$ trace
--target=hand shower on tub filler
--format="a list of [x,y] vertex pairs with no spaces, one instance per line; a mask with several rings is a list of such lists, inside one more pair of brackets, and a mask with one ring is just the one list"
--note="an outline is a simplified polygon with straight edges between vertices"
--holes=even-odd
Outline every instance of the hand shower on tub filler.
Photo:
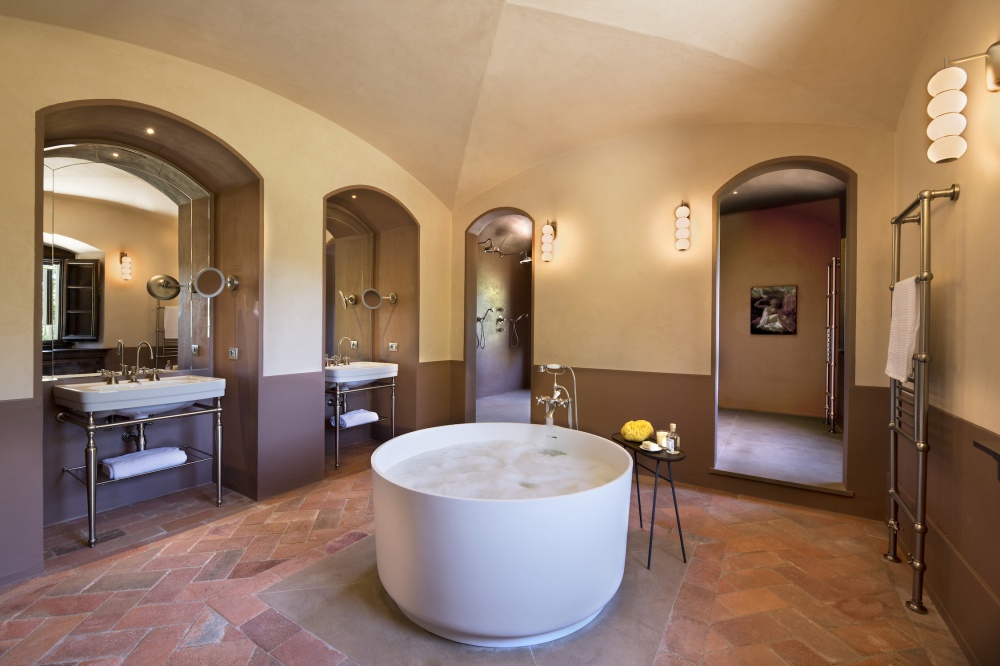
[[[577,384],[574,370],[570,367],[557,364],[538,365],[539,372],[553,374],[553,385],[552,394],[547,396],[540,396],[536,398],[536,404],[545,406],[545,425],[553,425],[555,412],[558,407],[566,407],[568,427],[572,429],[579,429],[577,390]],[[565,387],[559,384],[559,377],[567,372],[570,371],[573,381],[573,388],[572,393]]]

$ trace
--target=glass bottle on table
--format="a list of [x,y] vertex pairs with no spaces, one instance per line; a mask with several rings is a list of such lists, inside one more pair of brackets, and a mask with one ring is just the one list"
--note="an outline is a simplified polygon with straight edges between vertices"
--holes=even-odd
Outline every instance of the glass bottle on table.
[[676,424],[670,423],[669,430],[666,439],[667,444],[666,451],[670,453],[675,453],[680,451],[680,438],[676,431]]

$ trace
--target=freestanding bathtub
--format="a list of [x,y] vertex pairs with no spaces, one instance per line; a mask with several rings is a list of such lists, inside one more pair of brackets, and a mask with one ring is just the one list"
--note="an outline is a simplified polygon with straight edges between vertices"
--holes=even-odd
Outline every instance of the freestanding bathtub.
[[[630,456],[615,443],[595,435],[554,426],[498,423],[449,425],[417,431],[386,441],[372,456],[377,569],[384,588],[406,616],[430,632],[458,642],[489,647],[513,647],[547,642],[576,631],[594,619],[619,588],[624,570],[632,464]],[[604,485],[572,494],[533,499],[472,499],[444,496],[408,489],[385,478],[392,465],[421,453],[465,442],[488,442],[498,440],[536,443],[571,454],[581,454],[607,462],[620,474]]]

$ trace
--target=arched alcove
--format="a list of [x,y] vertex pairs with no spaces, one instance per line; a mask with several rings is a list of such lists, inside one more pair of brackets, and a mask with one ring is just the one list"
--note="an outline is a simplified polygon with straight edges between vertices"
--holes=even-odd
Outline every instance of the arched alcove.
[[[261,374],[261,276],[262,184],[258,173],[237,152],[206,130],[163,110],[133,102],[118,100],[79,100],[46,107],[37,112],[37,213],[35,222],[41,263],[41,240],[44,223],[42,200],[43,160],[47,148],[77,144],[93,146],[109,162],[121,159],[120,169],[158,181],[164,190],[186,193],[177,200],[179,224],[187,225],[187,233],[180,234],[181,254],[188,250],[229,275],[239,276],[239,287],[217,296],[190,325],[201,337],[189,340],[184,353],[196,359],[190,370],[226,379],[223,418],[224,441],[223,485],[254,499],[276,492],[271,486],[280,472],[264,472],[258,445],[259,423],[258,386]],[[86,502],[75,497],[85,489],[67,485],[64,478],[51,471],[60,469],[62,457],[79,459],[79,433],[58,432],[45,428],[43,467],[46,524],[86,512]],[[152,476],[147,483],[104,487],[99,511],[206,482],[204,471],[181,468]],[[198,442],[208,429],[179,424],[159,424],[154,445],[187,440]],[[41,384],[43,423],[52,421],[50,393],[52,381]],[[148,276],[137,258],[137,273],[129,288],[144,290]],[[237,358],[223,361],[232,347],[239,350]],[[109,440],[102,455],[115,454]],[[127,340],[128,347],[135,347],[140,340]],[[35,373],[41,383],[40,368]]]
[[[353,359],[393,362],[399,366],[396,380],[395,423],[397,435],[417,429],[417,399],[419,364],[419,225],[410,211],[391,195],[371,186],[355,185],[337,189],[324,198],[325,260],[323,353],[331,357],[343,351]],[[341,446],[371,440],[384,441],[392,435],[386,422],[353,428],[341,433]],[[366,289],[375,289],[386,297],[381,308],[370,309],[362,304],[362,296]],[[349,398],[350,409],[377,407],[372,401],[382,397],[361,394]],[[356,350],[340,350],[338,343],[343,336],[359,342]],[[332,434],[327,439],[327,451],[331,450]],[[395,302],[388,300],[389,293],[397,294]],[[375,410],[382,414],[388,405]],[[327,418],[332,414],[332,408],[327,407]]]

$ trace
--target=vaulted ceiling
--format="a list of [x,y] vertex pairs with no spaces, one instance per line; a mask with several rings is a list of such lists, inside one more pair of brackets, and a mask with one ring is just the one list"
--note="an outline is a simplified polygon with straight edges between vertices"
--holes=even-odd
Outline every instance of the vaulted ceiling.
[[671,127],[733,123],[802,123],[894,130],[928,31],[941,4],[938,0],[280,0],[1,0],[0,14],[67,27],[132,43],[215,68],[271,90],[325,116],[377,147],[415,176],[448,205],[460,203],[530,167],[581,146],[623,135]]

